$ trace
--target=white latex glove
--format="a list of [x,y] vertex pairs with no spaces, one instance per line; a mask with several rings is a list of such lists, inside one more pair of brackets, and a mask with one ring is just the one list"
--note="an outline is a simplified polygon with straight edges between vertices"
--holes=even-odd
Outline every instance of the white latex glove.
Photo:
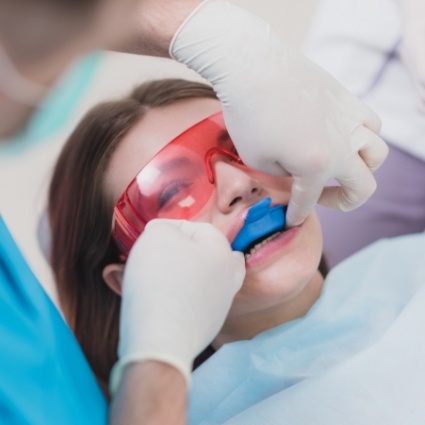
[[115,391],[118,386],[123,367],[128,363],[151,359],[162,361],[172,365],[181,371],[189,383],[193,360],[213,339],[221,329],[235,295],[241,286],[245,275],[245,265],[242,253],[232,251],[229,243],[225,236],[210,224],[175,220],[158,219],[150,222],[131,250],[124,272],[120,325],[119,350],[118,348],[119,361],[113,368],[110,384],[111,392]]
[[[329,74],[279,38],[262,19],[233,5],[225,0],[211,0],[204,2],[189,16],[176,33],[170,46],[170,55],[200,74],[210,82],[222,103],[226,124],[239,153],[246,164],[269,174],[291,174],[294,179],[287,217],[289,226],[300,224],[311,212],[317,201],[322,205],[346,211],[354,209],[364,203],[375,190],[376,184],[372,173],[384,160],[388,151],[387,146],[377,134],[380,130],[380,120],[372,110],[344,88]],[[323,188],[330,178],[334,178],[341,184],[340,188]]]
[[401,56],[412,77],[417,94],[418,103],[418,109],[425,114],[425,1],[421,0],[398,0],[401,6],[403,21],[403,35],[401,49]]

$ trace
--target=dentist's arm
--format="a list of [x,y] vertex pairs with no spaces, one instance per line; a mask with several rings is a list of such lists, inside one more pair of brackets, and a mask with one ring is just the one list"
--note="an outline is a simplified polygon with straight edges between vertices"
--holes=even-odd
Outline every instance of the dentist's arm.
[[134,11],[134,18],[128,31],[128,36],[126,40],[120,40],[119,45],[111,46],[107,46],[112,50],[129,53],[162,57],[170,57],[169,52],[169,47],[175,33],[188,16],[201,4],[203,0],[140,0]]
[[185,425],[187,416],[187,381],[178,370],[168,364],[156,361],[145,361],[138,363],[131,363],[125,367],[122,378],[111,406],[110,425]]
[[120,322],[119,361],[114,367],[111,376],[110,389],[114,396],[111,412],[111,425],[132,424],[131,417],[143,423],[179,424],[185,421],[187,391],[190,385],[192,364],[195,358],[213,339],[222,327],[235,295],[241,286],[245,275],[245,265],[242,253],[232,251],[227,238],[210,224],[170,220],[153,220],[146,227],[142,235],[131,250],[124,273]]

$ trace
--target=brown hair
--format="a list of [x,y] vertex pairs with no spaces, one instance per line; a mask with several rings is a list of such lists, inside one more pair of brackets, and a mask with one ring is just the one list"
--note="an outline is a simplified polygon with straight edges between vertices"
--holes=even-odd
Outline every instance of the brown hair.
[[112,155],[129,130],[140,120],[149,109],[172,104],[186,99],[197,98],[216,98],[213,89],[206,84],[178,79],[164,79],[144,83],[136,88],[130,95],[120,100],[100,104],[89,111],[68,139],[57,161],[49,190],[48,209],[52,238],[50,257],[58,289],[60,301],[66,318],[73,330],[101,386],[106,393],[110,371],[117,358],[120,299],[103,281],[102,272],[106,265],[119,262],[118,254],[111,238],[112,204],[105,192],[105,174]]

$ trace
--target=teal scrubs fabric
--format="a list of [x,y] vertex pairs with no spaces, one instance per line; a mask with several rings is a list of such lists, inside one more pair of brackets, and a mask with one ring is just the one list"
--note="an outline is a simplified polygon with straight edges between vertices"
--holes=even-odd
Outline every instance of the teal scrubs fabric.
[[0,216],[0,405],[0,423],[10,425],[106,425],[107,421],[107,403],[87,362],[74,336],[54,305],[37,280],[24,259]]
[[425,425],[425,233],[381,240],[339,264],[327,277],[321,296],[305,317],[289,322],[258,335],[251,340],[226,344],[194,372],[190,397],[190,425],[204,425],[221,424],[232,425],[346,425]]
[[0,143],[0,156],[10,156],[14,157],[24,152],[29,148],[39,143],[47,141],[67,124],[80,103],[87,89],[93,80],[100,67],[103,56],[103,52],[95,52],[82,58],[71,67],[58,81],[32,116],[30,121],[25,129],[20,133],[9,140],[5,140]]

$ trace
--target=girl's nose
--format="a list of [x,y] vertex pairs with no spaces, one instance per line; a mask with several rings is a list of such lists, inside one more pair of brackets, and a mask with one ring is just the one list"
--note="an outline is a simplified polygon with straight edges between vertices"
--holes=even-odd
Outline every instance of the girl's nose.
[[241,205],[246,206],[250,205],[256,202],[261,198],[262,192],[262,187],[259,181],[247,172],[248,168],[239,166],[220,156],[215,156],[212,166],[214,171],[215,183],[217,194],[218,206],[221,212],[227,213],[237,206]]

